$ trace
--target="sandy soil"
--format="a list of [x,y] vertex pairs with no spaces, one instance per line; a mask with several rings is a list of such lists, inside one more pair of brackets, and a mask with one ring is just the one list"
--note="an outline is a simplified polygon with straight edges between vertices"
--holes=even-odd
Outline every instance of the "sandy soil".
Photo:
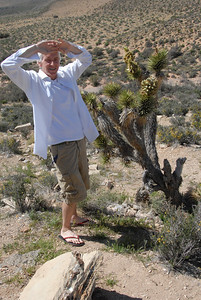
[[111,1],[109,0],[92,0],[94,1],[88,0],[81,0],[83,1],[77,0],[60,0],[58,4],[58,2],[52,4],[49,11],[45,12],[43,16],[51,16],[56,15],[60,17],[73,17],[71,16],[77,17],[75,16],[89,15],[93,13],[94,9],[95,9],[106,4],[107,3]]
[[[96,288],[94,293],[93,300],[105,299],[112,300],[119,300],[123,299],[132,300],[143,300],[147,299],[156,300],[182,300],[187,299],[196,300],[200,299],[201,281],[195,278],[177,273],[169,272],[168,267],[161,264],[155,254],[151,253],[146,253],[146,260],[132,255],[125,255],[114,253],[109,251],[105,251],[107,241],[95,241],[90,238],[90,233],[87,227],[74,229],[86,242],[85,246],[78,249],[82,253],[90,252],[98,249],[102,255],[102,261],[97,273],[97,279]],[[175,162],[178,157],[188,157],[184,166],[182,190],[185,191],[191,186],[201,182],[201,162],[200,158],[201,148],[195,146],[187,147],[180,146],[174,147],[168,147],[164,145],[158,145],[158,152],[161,163],[164,158],[168,158],[173,167]],[[141,184],[142,169],[134,163],[132,170],[124,167],[118,159],[114,159],[109,168],[110,172],[105,176],[114,182],[114,191],[120,191],[124,190],[132,196],[133,196]],[[10,214],[6,219],[5,216],[11,210],[7,207],[0,207],[0,241],[1,247],[5,244],[13,243],[21,231],[29,225],[29,219],[26,215],[14,214]],[[13,276],[12,267],[3,266],[0,270],[0,300],[10,300],[17,299],[24,286],[13,283],[8,285],[3,282],[4,278]],[[6,158],[6,166],[5,165],[5,156],[0,156],[0,162],[2,167],[13,166],[19,162],[19,157],[14,156]],[[26,157],[36,165],[38,159],[34,156]],[[91,163],[98,163],[97,156],[91,157]],[[6,255],[1,249],[2,255],[0,260],[0,264],[4,260]],[[107,279],[114,281],[114,286],[107,285]],[[115,173],[122,174],[122,178],[118,175],[118,180],[115,181]],[[151,257],[151,261],[147,260],[147,255]],[[63,243],[59,239],[56,243]]]

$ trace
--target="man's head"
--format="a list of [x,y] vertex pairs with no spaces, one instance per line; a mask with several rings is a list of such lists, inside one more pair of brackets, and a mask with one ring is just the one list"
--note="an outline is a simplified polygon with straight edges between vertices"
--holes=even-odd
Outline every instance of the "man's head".
[[59,52],[50,52],[52,53],[40,55],[40,61],[38,61],[38,64],[42,71],[53,80],[55,80],[57,77],[57,72],[59,68],[60,64],[60,56]]

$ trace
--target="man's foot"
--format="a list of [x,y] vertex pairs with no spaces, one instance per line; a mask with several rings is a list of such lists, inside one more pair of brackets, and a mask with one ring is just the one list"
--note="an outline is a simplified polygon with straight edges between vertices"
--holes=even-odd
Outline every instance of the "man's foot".
[[70,230],[63,232],[62,231],[60,235],[59,234],[59,238],[63,240],[64,242],[72,245],[73,246],[83,246],[85,244],[84,241],[81,240],[79,236],[75,234]]
[[72,216],[71,221],[72,226],[80,226],[89,225],[90,223],[89,219],[80,217],[78,216]]

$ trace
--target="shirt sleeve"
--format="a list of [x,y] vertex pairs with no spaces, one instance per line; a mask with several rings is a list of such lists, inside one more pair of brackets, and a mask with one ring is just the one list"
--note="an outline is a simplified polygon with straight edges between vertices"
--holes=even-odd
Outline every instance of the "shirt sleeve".
[[24,53],[28,48],[33,46],[29,46],[18,50],[18,51],[7,58],[1,63],[1,67],[5,74],[19,87],[28,95],[30,90],[31,84],[31,79],[34,73],[34,71],[27,71],[22,68],[23,64],[32,62],[36,60],[39,60],[39,56],[36,54],[28,58],[20,57],[20,55]]
[[77,80],[81,75],[88,67],[92,62],[92,57],[90,53],[83,47],[82,46],[73,44],[73,45],[78,48],[83,52],[80,54],[74,54],[71,52],[70,52],[66,55],[70,58],[75,58],[75,61],[71,63],[70,63],[63,67],[63,70],[69,73],[70,76]]

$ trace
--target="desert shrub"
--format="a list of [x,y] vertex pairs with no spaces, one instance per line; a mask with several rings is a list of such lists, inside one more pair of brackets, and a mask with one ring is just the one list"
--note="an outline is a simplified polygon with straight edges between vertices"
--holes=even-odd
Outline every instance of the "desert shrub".
[[11,106],[7,106],[2,109],[2,121],[6,123],[7,123],[7,129],[13,129],[18,125],[24,124],[27,123],[32,123],[33,121],[33,116],[32,107],[29,105],[19,104],[15,104]]
[[189,73],[189,78],[195,78],[198,74],[198,70],[196,69],[191,69],[190,71],[189,69],[188,75]]
[[41,159],[41,163],[42,165],[47,167],[48,170],[51,170],[53,166],[53,160],[51,154],[51,153],[49,150],[47,153],[47,158],[45,159]]
[[153,44],[150,40],[146,40],[145,45],[146,48],[151,48]]
[[158,127],[157,136],[158,141],[164,143],[169,144],[178,143],[182,145],[183,144],[199,144],[201,143],[201,139],[199,135],[196,130],[192,129],[188,127],[184,127],[180,126],[179,127],[175,126],[163,126],[159,125]]
[[176,46],[174,46],[169,50],[168,55],[170,59],[173,59],[178,57],[182,55],[181,48],[181,46],[180,48],[177,44]]
[[182,126],[183,128],[186,124],[185,123],[185,117],[183,116],[175,116],[171,118],[170,121],[173,126],[173,127],[177,127]]
[[110,58],[111,56],[112,59],[117,58],[120,53],[119,49],[108,48],[107,50],[106,50]]
[[0,140],[0,152],[3,153],[16,154],[20,154],[22,153],[20,149],[20,142],[18,141],[13,137],[7,137],[9,138],[4,138]]
[[47,171],[46,171],[42,173],[38,179],[39,183],[40,183],[45,187],[52,189],[54,188],[58,181],[57,182],[57,178],[55,174]]
[[198,112],[194,112],[192,115],[192,126],[198,130],[201,130],[201,111],[197,111]]
[[26,184],[25,176],[19,175],[15,175],[13,176],[12,176],[4,182],[1,192],[4,196],[9,197],[11,197],[14,202],[15,202],[16,208],[18,210],[21,212],[25,212],[26,210],[26,206],[25,202],[26,192],[25,184]]
[[0,32],[0,39],[4,38],[8,38],[10,36],[9,33],[4,33]]
[[[91,211],[95,213],[100,212],[106,212],[106,207],[113,203],[117,203],[122,204],[128,196],[123,193],[117,193],[108,191],[104,191],[100,192],[101,191],[97,189],[98,187],[96,182],[96,189],[93,186],[93,190],[91,190],[91,193],[89,192],[86,200],[82,201],[80,204],[81,208],[87,212]],[[95,193],[94,188],[96,191]]]
[[166,260],[175,268],[181,267],[182,263],[186,260],[191,260],[197,257],[198,260],[201,259],[200,251],[201,243],[201,203],[194,209],[193,214],[189,214],[185,212],[182,208],[177,209],[173,206],[168,205],[166,211],[164,214],[164,226],[161,231],[157,238],[157,247],[160,254],[162,258]]
[[163,221],[163,216],[165,212],[166,208],[166,199],[164,193],[162,191],[158,191],[156,192],[152,192],[150,195],[150,203],[153,210],[156,215],[158,215]]
[[88,79],[88,77],[90,77],[93,73],[95,71],[95,67],[93,66],[89,66],[84,72],[81,77],[80,77],[78,82],[80,82],[82,79],[82,81],[86,79]]
[[145,59],[149,58],[154,51],[151,47],[148,47],[144,49],[142,53],[140,53],[140,58]]
[[163,98],[159,101],[159,105],[157,109],[157,113],[161,115],[164,115],[168,117],[172,116],[173,114],[176,115],[185,115],[188,111],[189,109],[187,103],[181,103],[180,101],[171,99]]
[[95,75],[90,76],[90,80],[93,86],[95,87],[99,85],[99,77],[98,76],[94,74]]
[[4,121],[0,121],[0,132],[6,132],[8,129],[8,123]]
[[31,180],[35,177],[33,173],[32,167],[28,164],[27,168],[22,169],[21,167],[16,168],[15,173],[15,174],[10,175],[5,179],[4,180],[3,185],[2,183],[1,194],[5,197],[9,197],[14,201],[16,209],[17,210],[23,213],[27,211],[35,211],[47,209],[48,207],[47,201],[38,193]]
[[99,47],[95,47],[92,52],[93,56],[98,57],[102,57],[104,53],[103,49]]
[[0,90],[0,102],[6,103],[15,102],[27,102],[28,100],[26,94],[18,87],[12,82],[9,82],[5,87],[1,87]]

